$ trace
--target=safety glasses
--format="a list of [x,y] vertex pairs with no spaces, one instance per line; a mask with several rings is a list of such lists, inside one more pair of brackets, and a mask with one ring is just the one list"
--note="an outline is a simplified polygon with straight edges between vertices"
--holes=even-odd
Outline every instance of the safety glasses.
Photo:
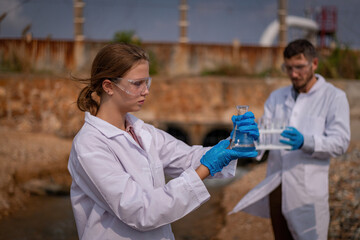
[[144,93],[146,90],[146,88],[149,92],[150,88],[152,79],[151,77],[147,77],[147,78],[136,79],[136,80],[120,78],[113,78],[109,79],[113,82],[113,84],[123,91],[130,95],[135,96],[139,96]]
[[291,66],[290,65],[282,64],[281,68],[283,72],[288,73],[294,72],[299,73],[301,73],[305,71],[307,67],[311,65],[311,62],[307,63],[309,64],[303,64]]

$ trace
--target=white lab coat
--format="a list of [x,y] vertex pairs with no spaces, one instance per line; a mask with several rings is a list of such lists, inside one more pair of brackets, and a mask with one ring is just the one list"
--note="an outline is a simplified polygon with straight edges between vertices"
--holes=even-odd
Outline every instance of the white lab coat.
[[[85,123],[74,139],[69,159],[68,168],[73,180],[71,188],[71,201],[78,232],[79,238],[84,240],[109,239],[140,239],[144,240],[169,239],[174,239],[170,224],[197,208],[203,203],[208,200],[210,196],[204,184],[195,171],[200,164],[200,158],[208,149],[201,146],[189,146],[173,137],[165,132],[143,122],[132,115],[127,113],[127,119],[133,127],[142,147],[126,132],[92,115],[85,113]],[[217,177],[224,177],[235,176],[236,161],[232,161]],[[166,183],[164,173],[175,178]]]
[[[316,74],[318,80],[308,93],[300,93],[295,101],[291,94],[291,86],[274,91],[265,103],[264,116],[270,118],[284,118],[289,119],[289,125],[298,129],[304,136],[304,145],[302,149],[293,151],[279,150],[271,150],[268,157],[267,177],[244,197],[231,212],[243,211],[262,217],[270,217],[268,195],[282,182],[282,210],[294,239],[301,239],[306,240],[319,239],[323,240],[327,239],[329,220],[328,189],[328,174],[330,158],[344,154],[347,149],[350,139],[349,106],[345,93],[341,90],[326,82],[322,76]],[[309,152],[306,145],[313,144],[314,152]]]

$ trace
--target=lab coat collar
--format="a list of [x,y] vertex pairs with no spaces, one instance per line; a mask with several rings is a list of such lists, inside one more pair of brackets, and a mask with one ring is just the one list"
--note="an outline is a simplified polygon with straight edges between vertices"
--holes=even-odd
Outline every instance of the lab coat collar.
[[144,123],[142,120],[129,113],[127,113],[126,118],[126,119],[130,124],[131,125],[133,126],[135,130],[137,129],[141,129]]
[[[308,93],[299,93],[299,95],[302,94],[312,94],[320,89],[321,89],[322,85],[325,83],[325,79],[320,75],[319,74],[315,74],[315,76],[317,79],[317,80]],[[288,94],[286,98],[285,104],[289,106],[291,106],[292,102],[296,102],[295,101],[293,98],[291,91],[293,90],[293,86],[292,85],[290,91],[288,91]]]
[[[108,138],[111,138],[116,136],[125,134],[125,131],[124,131],[105,121],[97,117],[90,114],[89,112],[85,112],[85,122],[86,122],[91,125],[97,129]],[[143,125],[143,121],[128,113],[126,116],[126,120],[130,122],[131,125],[133,125],[134,129],[139,128]]]
[[319,74],[315,74],[315,76],[317,79],[316,83],[315,83],[307,94],[312,94],[314,92],[318,91],[322,86],[325,82],[325,79]]
[[152,137],[152,136],[148,131],[143,128],[144,122],[140,119],[131,114],[127,114],[127,121],[133,126],[135,133],[137,136],[137,137],[141,143],[145,151],[149,151],[151,143]]

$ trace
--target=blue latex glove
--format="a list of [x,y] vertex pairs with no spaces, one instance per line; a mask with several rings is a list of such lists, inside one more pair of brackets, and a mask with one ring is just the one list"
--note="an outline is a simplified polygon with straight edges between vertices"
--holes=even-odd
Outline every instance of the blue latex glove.
[[253,113],[251,112],[246,112],[245,114],[241,115],[233,115],[232,118],[233,125],[233,129],[230,135],[231,139],[233,136],[234,131],[236,124],[237,126],[237,134],[235,135],[239,136],[238,132],[242,133],[246,133],[250,136],[256,141],[259,137],[259,131],[256,121],[255,123],[255,118]]
[[205,165],[209,170],[211,175],[214,176],[215,173],[219,172],[226,166],[231,162],[229,161],[239,158],[241,158],[256,157],[258,153],[257,153],[254,148],[253,151],[246,151],[242,152],[234,150],[228,149],[226,148],[229,146],[230,142],[229,140],[223,140],[206,152],[200,160],[201,164]]
[[304,137],[303,136],[296,128],[292,127],[288,127],[281,133],[281,137],[282,136],[289,139],[290,140],[286,140],[280,139],[280,141],[281,143],[286,144],[292,146],[292,150],[296,150],[301,148],[303,144],[304,141]]

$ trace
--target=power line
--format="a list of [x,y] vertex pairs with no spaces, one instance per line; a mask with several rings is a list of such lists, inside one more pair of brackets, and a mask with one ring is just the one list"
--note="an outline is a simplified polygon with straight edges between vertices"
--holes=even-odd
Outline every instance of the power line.
[[20,2],[20,3],[6,11],[3,13],[7,14],[15,10],[26,3],[30,1],[31,0],[24,0]]

